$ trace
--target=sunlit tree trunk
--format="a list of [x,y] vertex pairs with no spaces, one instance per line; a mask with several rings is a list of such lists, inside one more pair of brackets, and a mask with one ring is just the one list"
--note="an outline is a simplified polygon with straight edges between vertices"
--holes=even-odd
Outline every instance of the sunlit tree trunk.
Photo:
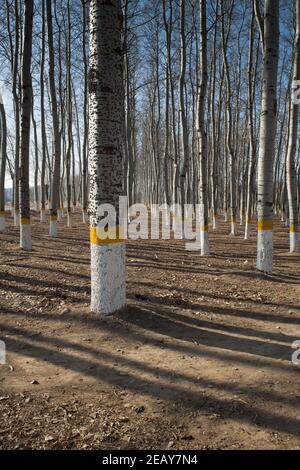
[[83,59],[84,69],[84,96],[83,113],[84,129],[83,138],[82,161],[82,212],[83,222],[86,222],[87,218],[88,194],[88,177],[87,162],[88,140],[88,87],[87,89],[88,81],[88,64],[86,48],[86,27],[87,23],[86,18],[86,4],[85,0],[82,0],[83,29],[82,38]]
[[7,157],[7,131],[6,116],[4,106],[2,99],[2,96],[0,96],[0,121],[1,125],[0,156],[1,157],[0,164],[0,232],[3,232],[5,229],[5,176]]
[[201,252],[202,256],[209,254],[208,225],[208,202],[207,179],[207,136],[205,126],[205,107],[207,87],[207,80],[208,76],[207,71],[207,41],[206,18],[206,0],[200,0],[200,70],[201,76],[198,93],[198,103],[197,124],[199,139],[200,174],[200,185],[199,189],[200,197],[200,230]]
[[249,141],[249,157],[247,179],[246,211],[245,236],[245,240],[249,239],[250,235],[251,226],[252,198],[252,194],[254,171],[254,167],[256,151],[255,146],[255,140],[254,131],[255,133],[253,118],[253,105],[255,85],[252,75],[253,61],[253,51],[254,29],[254,9],[252,9],[252,15],[249,38],[248,70],[248,119]]
[[46,0],[47,12],[48,41],[49,55],[49,82],[51,101],[51,108],[54,139],[54,167],[52,180],[51,195],[50,220],[50,237],[57,237],[57,213],[59,205],[60,175],[61,145],[59,127],[59,121],[57,107],[57,101],[55,79],[54,49],[53,40],[52,8],[51,0]]
[[188,138],[187,121],[185,103],[185,85],[186,63],[186,53],[185,18],[185,0],[180,0],[180,66],[179,89],[179,105],[182,149],[183,155],[182,167],[180,173],[180,188],[182,217],[184,217],[184,208],[186,200],[186,195],[188,183],[189,163],[189,151]]
[[31,68],[32,46],[33,5],[33,0],[25,0],[24,11],[24,41],[22,67],[22,77],[21,81],[22,85],[21,129],[20,177],[20,247],[25,250],[30,251],[32,248],[30,219],[30,198],[29,175],[30,126],[32,91]]
[[41,118],[41,123],[40,127],[41,131],[41,155],[42,153],[41,170],[41,209],[40,218],[42,223],[46,221],[45,215],[46,193],[45,188],[46,166],[46,149],[47,141],[45,121],[45,110],[44,87],[44,77],[45,55],[45,0],[42,0],[42,30],[41,49],[40,72],[40,96]]
[[122,193],[123,178],[123,159],[121,148],[123,95],[122,86],[122,62],[121,33],[122,17],[120,4],[119,0],[90,0],[90,58],[89,81],[89,149],[90,184],[91,263],[91,310],[104,315],[118,311],[124,307],[126,302],[125,277],[125,244],[122,240],[119,217],[117,216],[115,231],[107,240],[100,239],[98,229],[101,216],[99,212],[101,204],[109,204],[114,207],[118,216],[118,207],[119,197]]
[[[269,273],[272,272],[273,258],[273,176],[274,150],[276,131],[277,103],[277,78],[279,46],[279,0],[265,0],[264,23],[262,32],[263,58],[263,79],[261,112],[259,145],[258,168],[258,188],[257,201],[258,223],[257,270]],[[262,24],[259,13],[257,13],[258,25]]]
[[7,26],[10,49],[10,58],[12,78],[12,91],[14,108],[15,130],[15,148],[14,171],[14,182],[13,186],[14,198],[13,196],[14,204],[14,222],[15,226],[19,226],[19,168],[20,146],[20,96],[19,92],[20,90],[18,77],[19,73],[20,39],[20,29],[19,6],[18,0],[14,0],[14,36],[11,27],[11,19],[10,14],[9,1],[6,0],[7,22]]
[[290,114],[289,137],[289,142],[286,165],[287,183],[287,187],[289,207],[290,240],[290,252],[297,252],[299,249],[299,218],[298,209],[297,186],[296,164],[295,159],[296,155],[298,128],[298,120],[299,106],[294,98],[299,94],[300,66],[300,0],[296,0],[296,33],[294,55],[293,78],[292,86],[293,88],[290,101]]
[[171,203],[170,187],[169,180],[169,171],[170,149],[170,108],[169,104],[170,98],[170,66],[169,62],[171,61],[171,47],[170,40],[171,36],[170,32],[172,27],[171,23],[172,19],[171,17],[168,22],[166,11],[166,2],[167,1],[163,0],[163,15],[165,31],[166,39],[166,87],[165,110],[165,134],[164,167],[164,179],[165,199],[167,204],[170,205]]
[[37,125],[35,117],[34,108],[34,97],[32,93],[31,114],[33,128],[34,140],[34,154],[35,160],[34,181],[34,197],[35,201],[36,211],[39,211],[39,193],[38,184],[39,162],[39,151],[37,133]]
[[233,128],[232,105],[231,83],[228,60],[227,53],[228,55],[227,49],[228,37],[231,25],[233,8],[234,6],[234,0],[232,0],[228,15],[227,36],[225,30],[225,20],[224,15],[223,2],[221,2],[221,15],[222,19],[221,23],[222,43],[222,48],[226,82],[226,99],[227,121],[226,149],[229,157],[230,177],[230,204],[231,226],[231,234],[236,236],[236,176],[235,168],[236,164],[235,160],[233,140],[232,132]]
[[66,125],[67,137],[66,166],[66,179],[67,201],[67,226],[71,227],[72,223],[71,208],[71,201],[72,197],[71,192],[71,169],[72,147],[72,100],[71,77],[71,41],[70,8],[70,0],[68,0],[67,5],[67,14],[68,20],[67,24],[66,45],[66,84],[67,90],[66,95],[67,121]]

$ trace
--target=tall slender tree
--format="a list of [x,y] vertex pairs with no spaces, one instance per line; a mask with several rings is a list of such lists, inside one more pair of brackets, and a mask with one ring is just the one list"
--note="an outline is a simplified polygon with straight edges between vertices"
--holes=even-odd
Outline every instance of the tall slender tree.
[[46,151],[47,141],[45,119],[45,95],[44,86],[45,52],[45,0],[41,0],[42,12],[42,23],[41,46],[40,71],[40,97],[41,119],[41,123],[40,127],[41,131],[41,152],[42,156],[41,167],[41,180],[40,184],[41,198],[41,212],[40,214],[41,222],[45,223],[46,193],[45,189],[46,167]]
[[[89,156],[90,178],[90,207],[91,243],[91,311],[106,315],[119,310],[126,304],[125,285],[125,244],[121,237],[120,225],[118,210],[119,197],[122,193],[122,186],[124,181],[122,147],[121,141],[123,112],[122,67],[121,29],[122,21],[121,9],[119,0],[90,0],[90,57],[89,80]],[[117,215],[116,227],[108,233],[108,238],[100,236],[99,229],[103,214],[100,205],[109,204],[114,207]]]
[[296,32],[294,54],[293,77],[292,85],[293,89],[291,94],[290,103],[290,114],[289,137],[289,143],[286,164],[287,187],[289,207],[290,241],[290,252],[297,252],[299,249],[299,225],[298,202],[297,185],[296,164],[295,160],[297,144],[298,128],[298,123],[299,105],[295,97],[299,94],[300,66],[300,0],[296,0],[295,4],[296,16]]
[[57,105],[57,100],[55,80],[55,70],[54,53],[53,32],[52,7],[51,0],[46,0],[47,21],[48,37],[49,61],[49,83],[51,102],[51,110],[53,127],[54,145],[54,167],[52,180],[51,195],[50,220],[50,237],[57,237],[57,215],[59,204],[60,176],[61,154],[61,139],[59,127],[59,121]]
[[255,22],[254,13],[254,8],[252,8],[252,14],[249,37],[248,67],[248,122],[249,144],[249,157],[247,179],[246,208],[245,238],[246,240],[250,238],[251,225],[252,199],[253,181],[254,173],[255,155],[256,151],[255,146],[254,124],[253,115],[253,111],[255,92],[255,84],[253,78],[253,64],[253,59],[254,27]]
[[199,138],[200,170],[200,186],[199,190],[200,194],[200,211],[201,253],[203,256],[209,254],[208,225],[208,201],[207,178],[207,137],[205,125],[206,94],[207,90],[207,80],[208,76],[207,67],[207,38],[206,15],[206,0],[199,0],[200,6],[200,70],[201,76],[198,93],[198,116],[197,123]]
[[226,106],[227,116],[226,114],[227,121],[226,150],[229,157],[230,177],[230,181],[229,185],[230,189],[230,204],[231,226],[231,234],[236,236],[236,165],[233,138],[233,126],[232,103],[231,82],[228,58],[228,38],[231,25],[234,5],[234,0],[231,0],[231,4],[229,9],[227,27],[227,31],[226,33],[225,20],[224,2],[220,2],[221,22],[222,50],[226,81]]
[[8,35],[9,39],[10,59],[12,82],[12,91],[14,108],[15,130],[15,147],[14,170],[14,185],[13,189],[14,215],[14,222],[15,226],[19,226],[19,170],[20,148],[20,89],[18,75],[19,77],[20,47],[20,27],[19,2],[18,0],[14,0],[14,35],[11,26],[11,18],[9,2],[10,1],[6,0],[6,14]]
[[30,251],[32,248],[30,219],[30,193],[29,178],[30,124],[32,105],[31,106],[32,96],[32,85],[31,70],[32,48],[33,6],[33,0],[25,0],[24,9],[24,25],[23,42],[22,65],[22,78],[21,76],[22,92],[21,121],[21,142],[20,165],[20,247],[25,250]]
[[273,171],[275,147],[277,107],[277,79],[279,47],[279,0],[265,0],[264,13],[264,22],[262,21],[257,2],[255,2],[256,8],[256,17],[261,33],[261,38],[263,54],[263,75],[262,96],[259,145],[258,168],[257,205],[258,225],[257,264],[257,269],[268,273],[272,272],[273,260]]
[[180,174],[180,188],[182,217],[184,217],[184,207],[186,200],[186,195],[189,191],[188,188],[189,180],[188,176],[189,170],[189,150],[188,133],[185,100],[185,86],[186,64],[186,33],[185,29],[186,13],[186,4],[185,0],[180,0],[180,64],[179,87],[179,109],[180,117],[181,139],[183,159]]
[[82,2],[82,20],[83,24],[82,43],[83,58],[84,70],[84,92],[83,115],[84,125],[83,138],[82,161],[82,212],[83,222],[86,222],[87,217],[88,195],[88,175],[87,162],[88,140],[88,63],[86,47],[86,27],[87,23],[86,16],[86,10],[87,8],[85,0],[81,0]]
[[0,94],[0,123],[1,127],[0,140],[0,232],[3,232],[5,229],[5,177],[7,157],[7,132],[6,115],[2,97]]

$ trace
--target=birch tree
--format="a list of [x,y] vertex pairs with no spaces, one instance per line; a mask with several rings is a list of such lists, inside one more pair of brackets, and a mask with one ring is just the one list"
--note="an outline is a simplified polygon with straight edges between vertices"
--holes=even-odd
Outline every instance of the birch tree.
[[10,12],[9,1],[6,0],[6,18],[9,41],[10,64],[11,68],[11,73],[12,91],[14,108],[15,130],[15,147],[14,170],[14,184],[13,191],[14,213],[14,222],[15,226],[19,226],[19,169],[20,147],[20,89],[18,76],[19,72],[20,46],[20,28],[19,5],[18,0],[14,0],[14,35],[11,26],[11,16]]
[[186,199],[186,194],[188,191],[187,187],[189,183],[188,175],[189,167],[189,148],[188,137],[187,122],[185,102],[185,86],[186,64],[186,44],[185,21],[185,0],[180,0],[180,66],[179,89],[179,108],[180,116],[181,134],[181,138],[183,157],[182,167],[180,173],[180,191],[181,199],[182,217],[184,217],[184,207]]
[[273,262],[273,168],[275,148],[276,125],[277,109],[277,80],[279,45],[279,0],[265,0],[264,11],[264,22],[262,21],[256,0],[256,17],[261,33],[261,39],[263,54],[263,78],[259,144],[258,169],[257,206],[258,226],[257,257],[257,269],[264,272],[271,273]]
[[50,220],[50,237],[57,237],[57,215],[59,204],[60,175],[61,155],[61,140],[59,128],[59,120],[57,106],[57,101],[55,79],[54,47],[53,38],[52,4],[51,0],[46,0],[47,21],[48,37],[49,63],[49,83],[51,102],[51,110],[53,127],[54,143],[54,167],[52,180],[51,195]]
[[200,8],[200,66],[201,78],[198,93],[198,106],[197,123],[199,138],[200,174],[200,186],[199,190],[200,194],[200,229],[201,253],[203,256],[209,254],[208,225],[208,202],[207,179],[207,136],[205,126],[205,104],[207,88],[207,40],[206,17],[206,0],[199,0]]
[[299,95],[300,66],[300,0],[296,0],[295,11],[296,9],[296,32],[294,54],[293,76],[292,87],[293,87],[290,100],[290,113],[289,136],[289,143],[286,164],[287,185],[289,209],[290,248],[290,252],[297,252],[299,249],[299,237],[298,204],[296,165],[295,161],[297,144],[299,106],[295,98]]
[[85,0],[82,0],[82,20],[83,24],[82,43],[83,58],[84,70],[84,98],[83,111],[84,129],[83,138],[82,161],[82,213],[83,221],[85,224],[87,217],[88,193],[87,163],[88,137],[88,71],[88,63],[86,47],[86,27],[87,23],[86,18],[86,4]]
[[3,232],[5,229],[5,176],[7,157],[7,131],[6,116],[3,102],[2,95],[0,95],[0,122],[1,126],[0,143],[0,154],[1,158],[0,163],[0,232]]
[[[252,8],[252,14],[249,37],[248,67],[248,122],[249,144],[249,156],[247,180],[246,212],[245,235],[245,240],[249,239],[251,229],[252,195],[254,171],[255,156],[256,152],[255,145],[254,126],[253,113],[253,108],[255,93],[255,71],[252,75],[253,61],[253,53],[254,31],[254,24],[255,20],[254,15],[254,8]],[[254,76],[254,81],[253,78],[253,74]]]
[[233,139],[232,135],[233,127],[232,106],[231,99],[232,101],[231,84],[227,52],[228,39],[232,18],[234,4],[234,0],[231,0],[231,4],[229,9],[227,29],[227,33],[226,35],[223,4],[222,0],[220,4],[221,16],[221,25],[222,47],[224,65],[226,81],[226,106],[227,116],[226,114],[227,121],[226,150],[229,156],[230,176],[230,204],[231,226],[231,235],[236,235],[236,184],[235,159]]
[[20,166],[20,247],[25,250],[30,251],[32,248],[30,219],[30,198],[29,175],[29,161],[30,139],[30,129],[32,90],[31,69],[32,47],[33,4],[33,0],[25,0],[24,7],[24,23],[22,65],[22,76],[21,80],[22,86],[21,126],[21,143]]
[[41,0],[42,12],[42,21],[41,44],[40,73],[40,97],[41,119],[41,123],[40,127],[41,131],[41,142],[42,146],[41,151],[42,155],[41,170],[41,178],[40,182],[41,190],[41,207],[40,218],[42,223],[46,221],[45,214],[46,195],[45,188],[46,164],[46,151],[47,141],[45,119],[45,100],[44,83],[45,53],[45,0]]
[[[91,234],[91,310],[104,315],[119,311],[126,304],[125,283],[125,244],[121,237],[120,222],[117,208],[122,189],[123,181],[123,158],[121,150],[122,121],[123,115],[122,65],[121,30],[122,18],[119,0],[90,0],[90,57],[89,80],[89,157],[90,179],[90,199],[89,203]],[[116,225],[105,240],[99,236],[99,230],[101,219],[100,209],[102,204],[108,204],[115,209],[117,216]]]

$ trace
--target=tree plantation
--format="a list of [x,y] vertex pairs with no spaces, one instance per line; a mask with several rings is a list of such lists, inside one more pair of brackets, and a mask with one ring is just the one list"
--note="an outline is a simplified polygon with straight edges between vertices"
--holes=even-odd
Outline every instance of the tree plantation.
[[[300,207],[300,0],[1,0],[0,5],[0,405],[0,449],[110,450],[101,463],[138,466],[139,457],[123,457],[117,450],[163,450],[167,452],[218,449],[300,449],[300,301],[299,211]],[[189,454],[188,464],[199,464],[196,454]],[[158,462],[176,464],[174,458],[164,456]],[[148,455],[150,465],[157,461]]]

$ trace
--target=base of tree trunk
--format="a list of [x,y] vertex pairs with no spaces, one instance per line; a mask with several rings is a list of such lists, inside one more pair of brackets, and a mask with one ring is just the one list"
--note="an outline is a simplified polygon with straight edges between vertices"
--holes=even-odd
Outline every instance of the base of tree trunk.
[[50,227],[49,231],[50,237],[55,238],[57,237],[57,221],[50,220]]
[[207,230],[203,231],[202,229],[200,233],[201,252],[201,256],[208,256],[210,255],[209,242],[209,235]]
[[296,231],[290,230],[290,252],[293,253],[298,252],[299,250],[299,231]]
[[88,211],[84,210],[82,212],[82,222],[85,223],[87,222],[87,212]]
[[20,245],[21,249],[28,251],[31,251],[32,249],[31,230],[31,225],[29,224],[20,224]]
[[230,234],[233,236],[236,236],[237,235],[237,231],[236,222],[231,222],[231,230]]
[[17,228],[19,226],[20,222],[19,211],[14,211],[14,224]]
[[251,232],[251,224],[248,222],[246,222],[245,229],[245,235],[244,239],[247,240],[251,239],[250,238]]
[[257,266],[256,264],[257,269],[263,272],[267,273],[271,273],[273,268],[273,230],[258,230],[257,249]]
[[1,214],[0,219],[0,232],[4,232],[5,230],[5,216],[2,216]]
[[40,213],[40,219],[41,223],[45,223],[46,221],[46,216],[45,211],[43,208]]
[[125,257],[126,248],[124,243],[113,243],[111,244],[91,244],[91,311],[103,315],[110,315],[124,308],[126,304],[126,280]]

